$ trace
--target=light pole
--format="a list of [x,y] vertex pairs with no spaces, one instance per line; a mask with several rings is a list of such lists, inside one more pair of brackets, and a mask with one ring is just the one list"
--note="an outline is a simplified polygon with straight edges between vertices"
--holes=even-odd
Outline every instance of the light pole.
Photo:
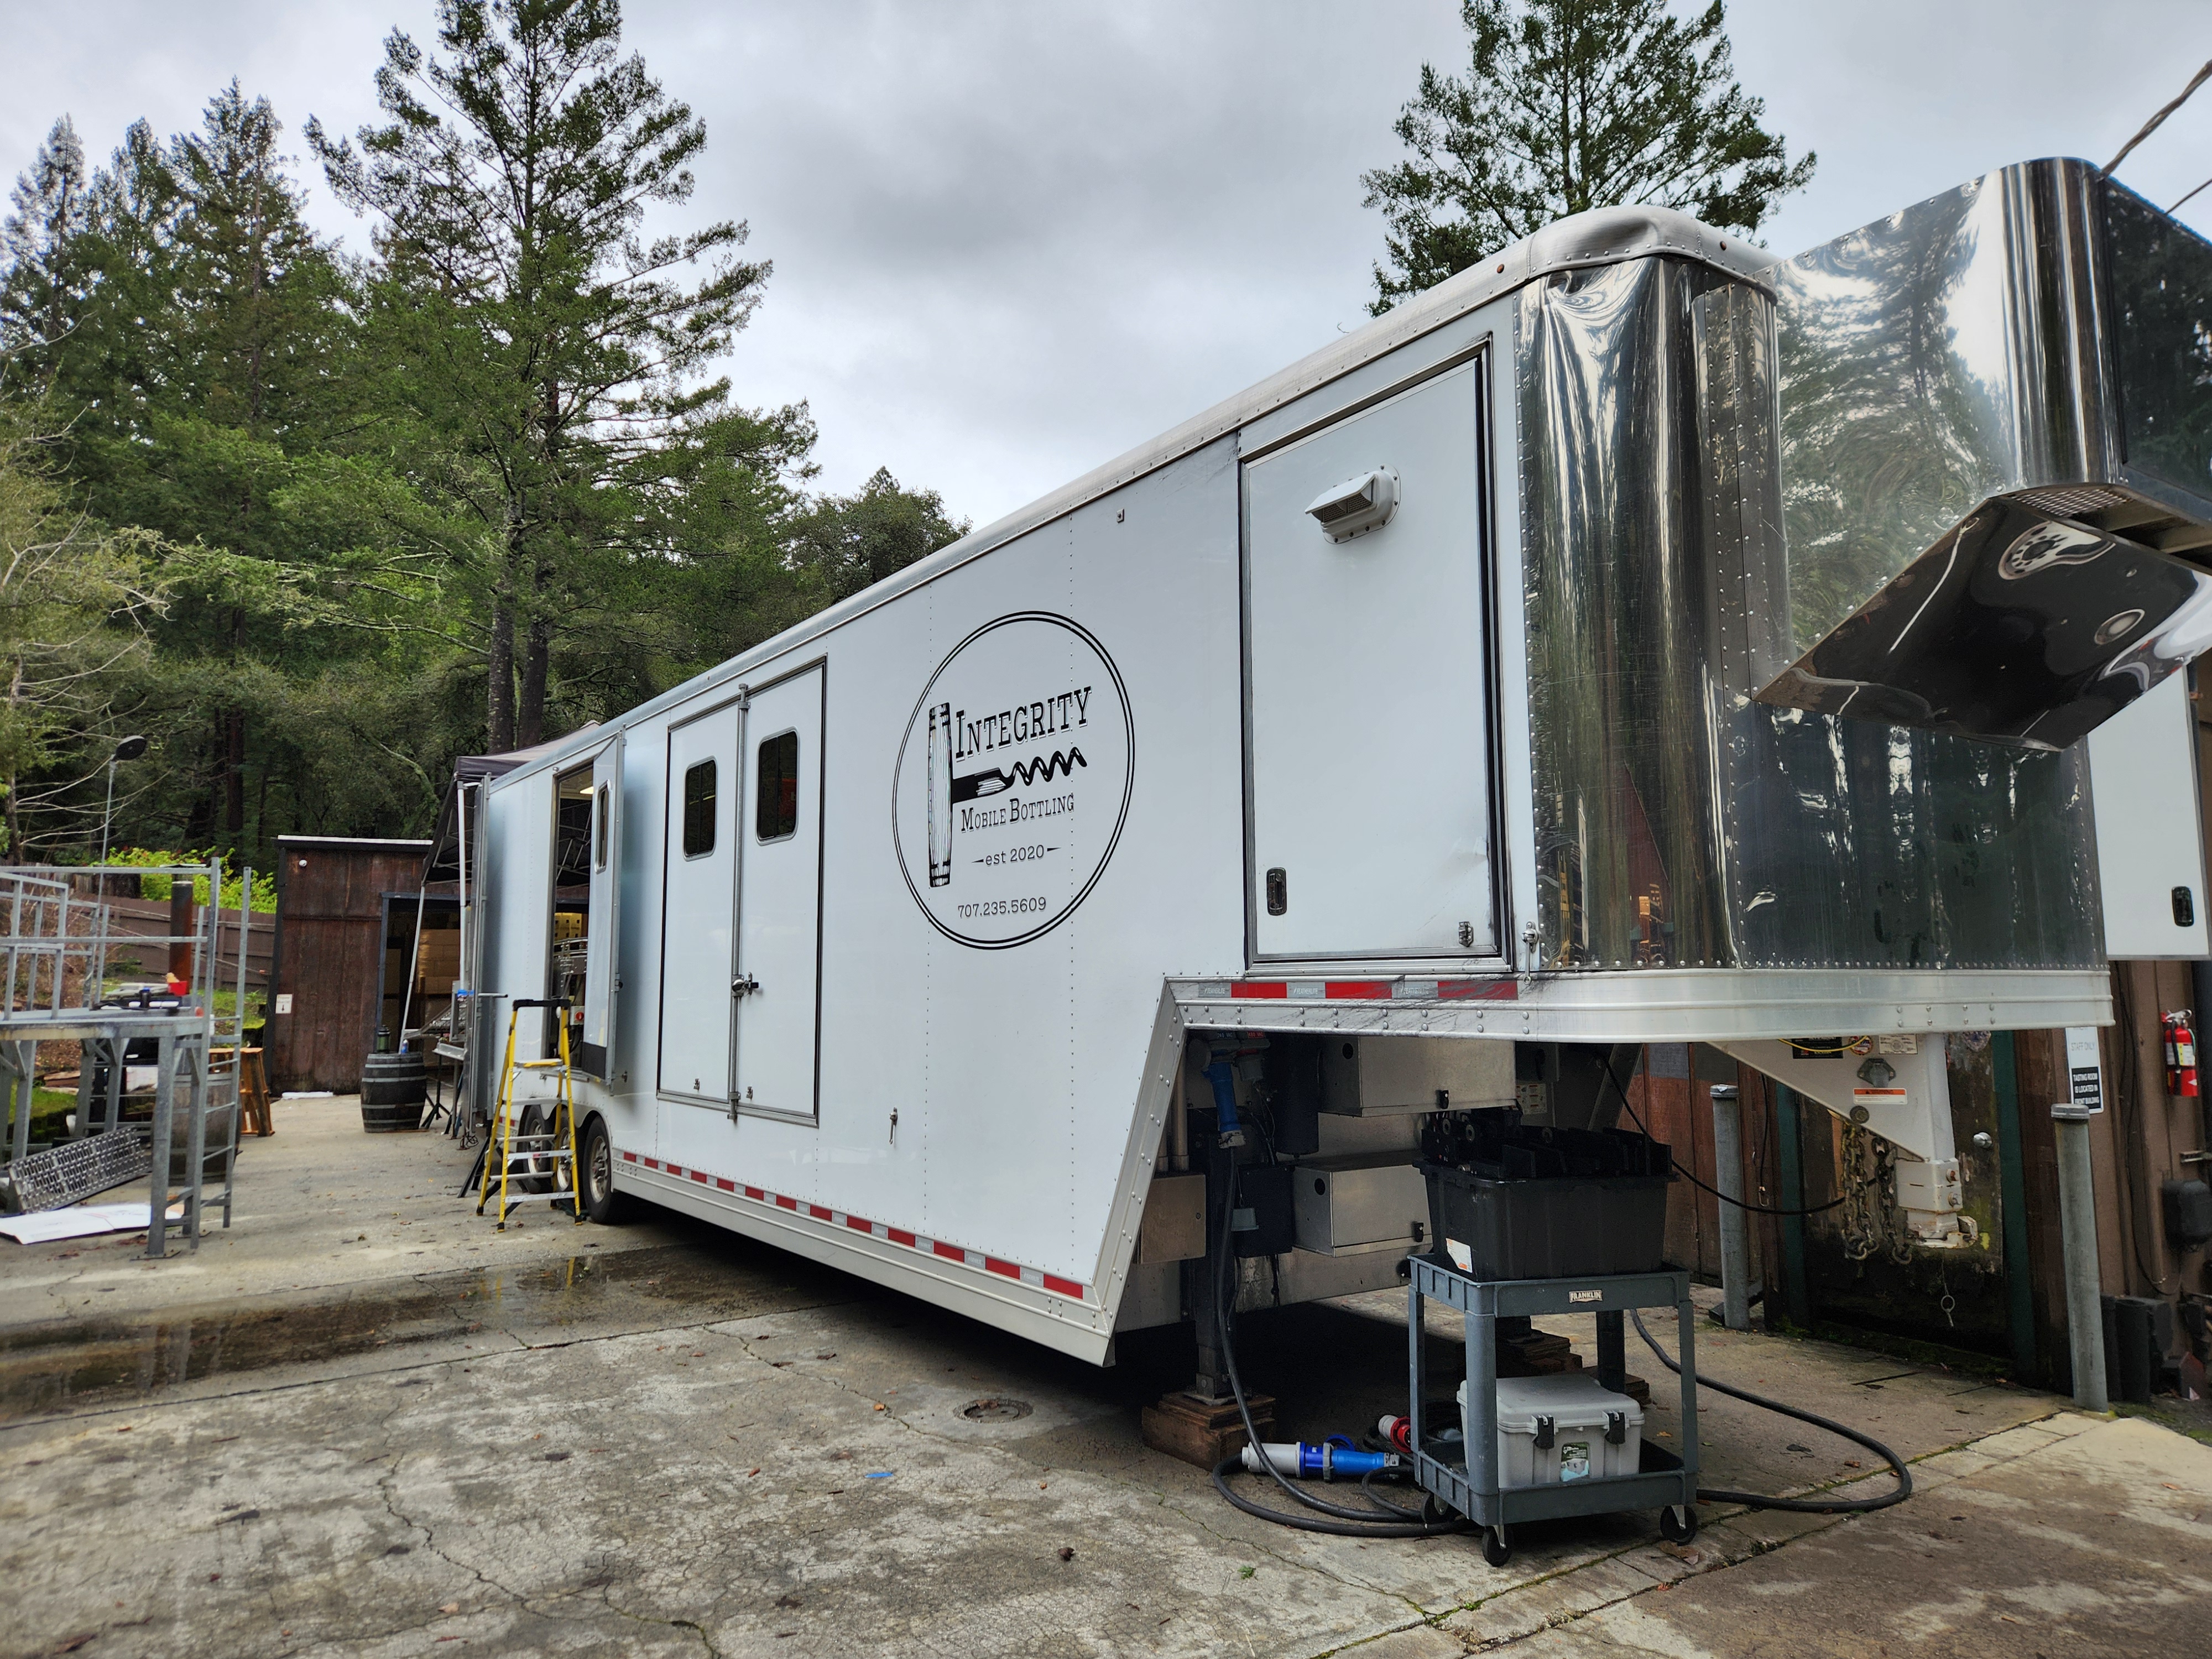
[[100,860],[102,870],[100,891],[105,895],[105,868],[106,862],[112,820],[113,783],[116,765],[120,762],[134,760],[143,756],[149,745],[147,737],[135,734],[127,736],[117,744],[107,763],[106,800],[104,811]]

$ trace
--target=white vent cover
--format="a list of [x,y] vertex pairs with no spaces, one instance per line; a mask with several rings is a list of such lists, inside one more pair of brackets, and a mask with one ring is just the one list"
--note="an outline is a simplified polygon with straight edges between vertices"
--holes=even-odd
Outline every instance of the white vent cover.
[[1332,542],[1341,543],[1383,527],[1394,514],[1399,498],[1399,478],[1395,470],[1385,466],[1328,489],[1308,506],[1304,512],[1316,520]]

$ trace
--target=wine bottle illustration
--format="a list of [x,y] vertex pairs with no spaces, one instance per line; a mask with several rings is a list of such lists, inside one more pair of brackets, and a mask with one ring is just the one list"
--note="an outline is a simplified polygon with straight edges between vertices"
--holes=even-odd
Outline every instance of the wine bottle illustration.
[[933,888],[950,884],[952,871],[952,807],[955,798],[951,767],[953,733],[951,704],[947,702],[932,707],[929,712],[927,769],[927,823],[928,882]]

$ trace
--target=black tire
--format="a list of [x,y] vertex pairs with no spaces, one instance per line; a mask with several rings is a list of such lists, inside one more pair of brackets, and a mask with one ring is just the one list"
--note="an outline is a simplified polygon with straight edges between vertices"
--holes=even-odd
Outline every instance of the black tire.
[[1502,1569],[1509,1564],[1514,1553],[1509,1533],[1503,1526],[1481,1529],[1482,1550],[1486,1560],[1492,1567]]
[[614,1154],[611,1135],[603,1119],[594,1114],[585,1123],[579,1149],[581,1165],[580,1185],[586,1216],[598,1224],[619,1224],[635,1213],[634,1201],[616,1190],[613,1182]]
[[[1693,1505],[1670,1506],[1663,1507],[1659,1515],[1659,1529],[1663,1539],[1677,1544],[1686,1544],[1694,1539],[1698,1529],[1698,1520]],[[1683,1518],[1678,1521],[1675,1517],[1679,1515]]]
[[[511,1184],[529,1194],[546,1194],[554,1190],[556,1165],[553,1159],[542,1154],[516,1153],[508,1177]],[[525,1104],[516,1122],[516,1138],[541,1137],[550,1133],[557,1117],[552,1103],[532,1101]]]

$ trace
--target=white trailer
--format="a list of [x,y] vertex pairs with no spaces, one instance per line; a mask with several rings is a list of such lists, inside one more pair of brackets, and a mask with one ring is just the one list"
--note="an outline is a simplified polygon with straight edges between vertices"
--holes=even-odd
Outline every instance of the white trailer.
[[[2128,311],[2149,259],[2203,317],[2212,250],[2076,162],[2008,168],[1789,264],[1664,210],[1584,214],[1516,246],[1139,450],[746,653],[483,786],[478,845],[481,1032],[504,1030],[499,1001],[575,989],[589,1196],[641,1195],[1102,1364],[1117,1332],[1183,1318],[1202,1288],[1212,1093],[1200,1069],[1222,1053],[1256,1133],[1237,1158],[1298,1169],[1295,1246],[1246,1263],[1242,1306],[1394,1285],[1427,1216],[1410,1167],[1420,1113],[1511,1103],[1564,1124],[1611,1121],[1593,1054],[1649,1041],[1713,1042],[1899,1143],[1913,1231],[1932,1249],[1959,1242],[1942,1032],[2103,1024],[2111,1018],[2087,771],[2075,738],[2194,654],[2212,509],[2193,413],[2142,440],[2119,407],[2130,352],[2191,349],[2179,316]],[[1883,1087],[1791,1038],[1886,1036]]]

